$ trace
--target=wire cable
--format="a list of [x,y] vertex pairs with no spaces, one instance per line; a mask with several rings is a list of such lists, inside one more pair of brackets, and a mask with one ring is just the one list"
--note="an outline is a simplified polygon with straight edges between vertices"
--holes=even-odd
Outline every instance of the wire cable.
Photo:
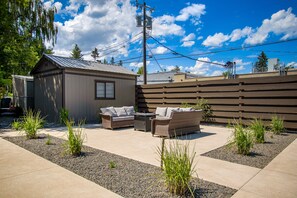
[[157,64],[161,70],[161,71],[165,71],[164,70],[160,65],[156,58],[155,57],[155,56],[152,52],[152,51],[147,43],[147,47],[152,55]]

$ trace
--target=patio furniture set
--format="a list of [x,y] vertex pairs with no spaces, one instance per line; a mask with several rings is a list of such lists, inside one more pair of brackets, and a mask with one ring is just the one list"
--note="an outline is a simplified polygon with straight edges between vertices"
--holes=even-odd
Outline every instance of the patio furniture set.
[[153,136],[170,137],[185,135],[190,133],[194,133],[200,130],[200,122],[202,118],[202,110],[195,110],[191,108],[157,107],[155,113],[147,113],[135,112],[133,106],[125,106],[121,107],[112,107],[100,108],[101,112],[102,124],[102,128],[113,129],[124,127],[134,127],[134,130],[151,131]]

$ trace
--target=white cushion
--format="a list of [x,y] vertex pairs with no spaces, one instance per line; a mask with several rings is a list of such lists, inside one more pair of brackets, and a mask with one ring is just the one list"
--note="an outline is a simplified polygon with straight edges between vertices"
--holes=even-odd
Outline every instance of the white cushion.
[[167,108],[166,117],[169,117],[170,118],[172,114],[173,111],[178,111],[179,109],[179,107],[169,107]]
[[190,107],[186,108],[179,108],[179,111],[183,112],[192,111],[194,110]]
[[114,108],[115,112],[116,112],[117,116],[127,116],[127,113],[124,107],[116,107],[118,108]]
[[124,106],[124,107],[126,111],[127,115],[134,115],[135,114],[134,107],[132,106]]
[[160,116],[166,116],[167,107],[157,107],[155,113]]
[[101,111],[104,115],[117,116],[117,114],[114,108],[115,107],[108,107],[104,108],[100,108]]

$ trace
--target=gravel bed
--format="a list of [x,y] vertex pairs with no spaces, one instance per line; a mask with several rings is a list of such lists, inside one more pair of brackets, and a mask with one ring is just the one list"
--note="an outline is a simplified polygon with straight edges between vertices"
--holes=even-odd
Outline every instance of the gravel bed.
[[[124,197],[134,198],[135,197],[176,197],[169,193],[168,192],[161,178],[161,169],[158,167],[140,162],[90,147],[86,146],[83,147],[83,153],[81,156],[75,157],[63,154],[63,144],[64,140],[58,138],[52,137],[52,145],[46,145],[47,138],[43,133],[38,139],[26,140],[24,136],[12,137],[6,137],[5,139],[38,155],[87,179],[96,183],[103,187],[108,189]],[[196,178],[190,183],[194,191],[195,197],[231,197],[237,190],[230,188],[209,182]],[[109,167],[111,161],[115,163],[116,167],[114,168]],[[189,192],[186,197],[190,197]]]
[[280,135],[274,135],[269,132],[265,134],[265,143],[261,144],[255,144],[251,150],[250,154],[245,156],[238,154],[236,148],[227,146],[227,145],[221,147],[203,154],[201,155],[213,158],[231,162],[250,166],[262,169],[267,165],[282,151],[291,143],[296,139],[297,133],[284,133]]

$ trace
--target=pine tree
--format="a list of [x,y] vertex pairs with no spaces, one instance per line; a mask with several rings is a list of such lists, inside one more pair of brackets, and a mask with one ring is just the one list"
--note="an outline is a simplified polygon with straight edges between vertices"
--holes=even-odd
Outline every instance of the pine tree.
[[78,45],[76,43],[74,47],[75,48],[73,48],[71,53],[71,57],[77,59],[84,59],[82,58],[83,56],[81,53],[81,51]]
[[268,59],[265,53],[262,51],[260,55],[258,56],[258,60],[255,64],[254,67],[254,71],[257,72],[266,72],[268,70],[268,66],[267,65]]
[[142,75],[144,72],[144,67],[143,66],[139,68],[137,72],[137,74],[138,74]]
[[123,66],[123,61],[121,59],[119,62],[119,66]]
[[113,56],[110,61],[110,64],[113,65],[115,64],[115,61]]
[[96,60],[99,56],[98,49],[96,48],[91,52],[91,55],[94,59],[95,62]]
[[107,60],[105,58],[103,61],[103,64],[108,64]]

